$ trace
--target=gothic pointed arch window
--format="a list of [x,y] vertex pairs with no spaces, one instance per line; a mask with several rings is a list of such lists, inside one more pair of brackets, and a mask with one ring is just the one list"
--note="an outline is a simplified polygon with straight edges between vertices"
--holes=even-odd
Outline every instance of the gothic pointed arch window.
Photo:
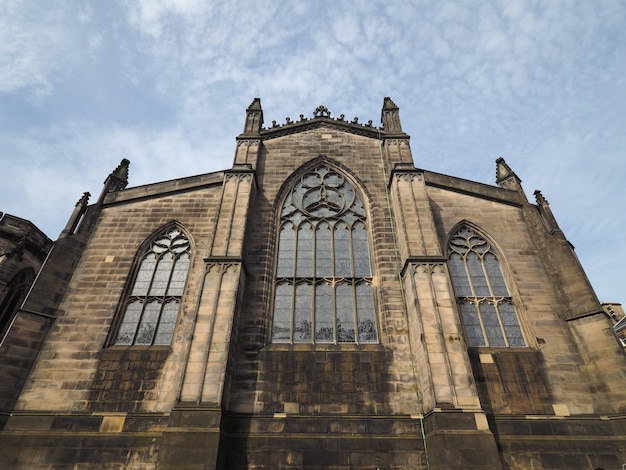
[[191,251],[189,239],[176,225],[158,233],[149,243],[143,245],[143,249],[138,254],[138,266],[134,276],[129,281],[121,306],[122,315],[113,343],[117,345],[170,345],[172,339],[190,264]]
[[6,294],[0,305],[0,333],[8,326],[24,299],[34,279],[34,272],[32,268],[26,268],[18,272],[7,285]]
[[325,164],[319,164],[299,178],[287,195],[281,207],[275,285],[272,343],[378,343],[378,335],[375,311],[366,214],[361,198],[345,175]]
[[467,224],[462,224],[449,240],[449,266],[469,347],[522,347],[526,346],[520,323],[502,272],[499,259],[493,246],[486,238]]

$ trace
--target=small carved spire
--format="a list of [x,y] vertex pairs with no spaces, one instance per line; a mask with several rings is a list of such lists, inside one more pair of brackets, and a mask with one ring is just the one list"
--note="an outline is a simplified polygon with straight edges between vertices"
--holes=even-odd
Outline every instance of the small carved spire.
[[75,206],[78,207],[78,206],[85,207],[88,203],[89,197],[92,195],[88,192],[84,192],[80,199],[77,202]]
[[261,100],[257,96],[252,102],[249,106],[246,111],[246,120],[244,130],[244,134],[250,134],[259,135],[263,122],[263,113],[261,105]]
[[390,97],[385,97],[381,114],[381,122],[386,133],[389,134],[394,134],[403,133],[402,129],[399,114],[399,109]]
[[514,173],[502,157],[499,157],[496,161],[496,183],[506,178]]
[[[59,239],[64,238],[74,233],[82,217],[86,211],[89,199],[91,195],[89,192],[84,192],[83,194],[76,204],[74,209],[65,227],[59,236]],[[127,166],[126,169],[127,172]]]
[[[112,173],[112,175],[124,183],[124,188],[128,183],[129,167],[130,161],[124,158],[121,162]],[[89,193],[84,193],[87,194]]]
[[392,109],[399,110],[398,106],[396,105],[390,97],[384,97],[384,100],[383,109]]
[[262,110],[261,101],[259,97],[255,97],[247,109],[249,111],[256,110],[260,111]]
[[107,193],[114,192],[124,189],[128,184],[128,173],[130,161],[124,158],[118,166],[106,179],[104,183],[104,186],[97,203],[101,205]]
[[540,190],[535,190],[534,193],[537,205],[543,206],[544,205],[549,205],[547,200],[542,194]]
[[559,226],[547,200],[543,195],[540,190],[535,190],[534,193],[536,201],[537,208],[543,223],[546,229],[551,235],[555,235],[561,238],[565,239],[565,237]]
[[502,157],[499,157],[496,161],[496,184],[503,188],[514,190],[521,191],[521,181],[515,173],[508,165]]

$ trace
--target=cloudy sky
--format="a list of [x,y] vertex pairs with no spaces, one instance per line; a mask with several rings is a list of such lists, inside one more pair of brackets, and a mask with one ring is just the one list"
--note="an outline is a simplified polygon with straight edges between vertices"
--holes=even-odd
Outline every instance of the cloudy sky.
[[404,131],[410,134],[415,166],[494,185],[496,158],[502,156],[519,176],[531,201],[534,189],[541,189],[583,264],[601,300],[626,302],[626,192],[626,3],[620,0],[466,1],[230,1],[170,0],[122,1],[0,0],[0,210],[30,220],[55,240],[84,190],[97,197],[106,176],[125,157],[131,161],[130,186],[225,169],[232,165],[236,135],[242,131],[246,107],[258,95],[262,100],[266,123],[310,115],[322,103],[334,114],[379,122],[383,96],[391,96],[400,109]]

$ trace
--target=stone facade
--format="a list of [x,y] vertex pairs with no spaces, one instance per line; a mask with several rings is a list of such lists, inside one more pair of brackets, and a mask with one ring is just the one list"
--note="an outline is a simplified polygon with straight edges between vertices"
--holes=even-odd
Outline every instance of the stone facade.
[[[127,189],[128,160],[110,174],[96,203],[88,204],[88,193],[82,197],[0,346],[0,374],[12,385],[0,387],[3,418],[0,442],[2,468],[377,469],[492,469],[619,468],[626,460],[626,360],[612,326],[541,192],[530,204],[514,171],[500,158],[496,163],[495,187],[415,168],[396,104],[385,97],[379,127],[334,117],[321,105],[311,117],[263,128],[263,112],[258,98],[247,108],[244,132],[237,137],[234,165],[225,171]],[[342,200],[352,196],[359,201],[369,243],[370,272],[364,275],[296,275],[284,280],[276,272],[288,245],[281,238],[281,212],[297,184],[302,185],[302,212],[339,227]],[[166,252],[178,260],[177,242],[189,256],[182,294],[138,294],[146,260]],[[296,320],[302,300],[321,316],[323,298],[316,289],[332,291],[333,340],[295,339]],[[372,294],[376,341],[360,341],[361,323],[347,339],[339,339],[341,302],[353,305],[359,320],[361,287]],[[166,308],[177,307],[167,342],[139,339],[149,308]],[[273,326],[280,307],[277,292],[281,283],[291,288],[292,339],[273,340]],[[467,277],[491,293],[464,293],[454,249],[467,259]],[[132,305],[143,310],[132,341],[120,340],[122,331],[130,323]],[[309,250],[321,260],[323,242],[297,242],[296,259]],[[325,183],[308,181],[325,171],[330,175]],[[352,290],[352,296],[339,296],[339,285]],[[313,292],[302,297],[298,285]],[[158,267],[148,282],[157,283]],[[162,328],[164,312],[153,328]],[[502,339],[490,339],[495,327]]]

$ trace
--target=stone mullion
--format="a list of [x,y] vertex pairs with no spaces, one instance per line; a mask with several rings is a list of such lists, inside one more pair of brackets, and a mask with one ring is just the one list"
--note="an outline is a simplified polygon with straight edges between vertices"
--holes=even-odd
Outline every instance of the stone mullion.
[[509,338],[503,323],[502,318],[500,311],[500,304],[502,300],[502,297],[492,297],[491,300],[493,303],[496,314],[498,319],[501,332],[505,342],[505,347],[510,347]]
[[[491,280],[487,271],[485,261],[485,256],[489,253],[493,254],[490,249],[488,251],[479,256],[481,262],[481,266],[490,292],[490,299],[489,301],[493,303],[494,309],[499,322],[500,329],[505,342],[505,346],[509,347],[509,339],[504,326],[500,312],[498,299],[495,295]],[[487,340],[490,339],[486,336]]]

